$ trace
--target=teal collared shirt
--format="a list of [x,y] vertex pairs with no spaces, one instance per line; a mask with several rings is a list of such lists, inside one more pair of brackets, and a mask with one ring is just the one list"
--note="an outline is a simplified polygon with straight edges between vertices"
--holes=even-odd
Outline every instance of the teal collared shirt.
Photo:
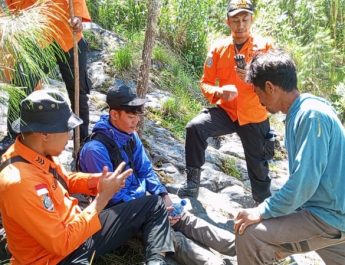
[[286,215],[291,213],[299,208],[306,209],[328,224],[342,231],[345,231],[345,134],[344,128],[331,105],[324,99],[308,94],[301,94],[294,102],[287,113],[286,120],[286,135],[285,144],[288,152],[289,168],[290,175],[288,180],[282,188],[271,197],[266,199],[259,207],[261,216],[265,219]]

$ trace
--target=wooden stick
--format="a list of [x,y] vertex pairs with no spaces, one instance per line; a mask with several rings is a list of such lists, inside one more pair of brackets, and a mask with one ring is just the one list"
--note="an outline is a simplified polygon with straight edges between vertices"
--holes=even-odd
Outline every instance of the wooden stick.
[[[73,39],[73,49],[74,53],[73,57],[74,65],[74,81],[75,85],[74,102],[74,111],[77,116],[79,116],[79,93],[80,89],[79,86],[79,68],[78,47],[78,43],[77,36],[76,32],[72,29]],[[74,149],[73,153],[75,159],[76,158],[80,145],[80,129],[78,125],[74,130]],[[69,7],[70,17],[71,21],[73,21],[74,15],[74,11],[73,0],[69,0]]]

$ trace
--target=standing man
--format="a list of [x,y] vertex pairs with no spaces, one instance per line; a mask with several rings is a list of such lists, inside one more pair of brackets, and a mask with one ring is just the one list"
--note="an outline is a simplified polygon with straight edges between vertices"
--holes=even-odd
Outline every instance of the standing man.
[[288,153],[290,177],[283,187],[271,197],[267,199],[256,208],[241,210],[235,221],[236,242],[237,256],[239,265],[255,264],[259,265],[271,264],[292,254],[316,250],[327,265],[345,265],[345,195],[344,191],[345,175],[345,130],[335,111],[329,102],[321,98],[308,94],[300,94],[297,88],[297,77],[294,63],[290,57],[281,51],[260,55],[253,59],[248,72],[248,78],[253,84],[260,101],[272,113],[282,112],[286,114],[286,136],[285,144]]
[[[33,92],[22,101],[20,109],[20,118],[14,122],[14,130],[20,134],[14,143],[2,157],[0,168],[0,209],[4,227],[7,235],[9,251],[12,255],[11,264],[46,264],[50,265],[85,264],[90,264],[93,257],[100,256],[115,249],[135,234],[142,232],[147,265],[165,265],[164,257],[166,252],[174,252],[167,212],[162,199],[158,196],[149,196],[104,209],[112,195],[123,187],[126,179],[132,172],[131,168],[121,173],[126,164],[122,163],[112,172],[108,172],[108,168],[104,166],[101,173],[77,173],[67,174],[57,158],[64,149],[69,137],[69,132],[83,122],[71,110],[63,95],[58,91],[45,89]],[[71,193],[82,193],[96,197],[83,211],[78,205],[78,200],[70,196]]]
[[[90,21],[90,17],[85,0],[81,1],[74,0],[73,3],[74,4],[75,16],[70,19],[68,0],[52,0],[53,4],[51,8],[53,16],[50,16],[51,24],[57,29],[52,37],[52,41],[56,42],[61,49],[66,58],[62,58],[57,54],[56,59],[72,105],[74,111],[74,71],[73,48],[73,31],[77,34],[78,46],[80,85],[80,95],[79,100],[80,112],[80,116],[84,123],[80,127],[80,138],[81,140],[88,135],[89,117],[88,95],[91,88],[91,82],[88,77],[87,72],[87,44],[82,35],[82,22]],[[4,152],[15,139],[16,134],[11,127],[11,123],[19,116],[17,109],[14,105],[19,100],[10,100],[9,103],[7,119],[7,127],[8,131],[7,135],[0,143],[0,151]],[[12,13],[18,12],[35,4],[38,0],[5,0]],[[25,94],[30,94],[38,84],[40,78],[36,76],[30,76],[30,81],[25,90]],[[13,80],[14,85],[23,86],[23,80],[20,78]],[[21,96],[22,99],[26,96]],[[20,67],[17,68],[19,72]]]
[[245,78],[245,70],[243,64],[236,66],[235,56],[243,58],[248,64],[256,52],[266,52],[270,47],[267,41],[259,37],[252,36],[250,31],[253,21],[253,6],[250,0],[230,0],[227,11],[227,24],[231,31],[231,36],[215,43],[208,54],[204,67],[204,72],[200,84],[201,91],[209,102],[218,106],[216,107],[204,109],[200,114],[187,124],[186,131],[185,156],[186,160],[187,182],[179,190],[177,195],[197,197],[200,183],[201,168],[205,161],[205,151],[207,147],[207,138],[215,137],[236,132],[239,136],[243,145],[248,172],[251,183],[253,199],[257,202],[261,202],[270,195],[270,179],[268,175],[269,170],[267,161],[273,157],[273,147],[269,148],[267,138],[270,128],[266,109],[261,105],[257,96],[254,92],[252,84],[246,83]]

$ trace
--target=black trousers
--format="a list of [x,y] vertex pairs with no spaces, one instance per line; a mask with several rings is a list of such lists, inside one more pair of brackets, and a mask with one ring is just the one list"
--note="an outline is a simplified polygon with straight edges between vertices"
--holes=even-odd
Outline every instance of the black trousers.
[[240,137],[244,150],[248,173],[251,184],[253,199],[258,202],[262,202],[266,198],[270,196],[270,184],[271,180],[268,176],[269,169],[267,160],[272,158],[273,154],[268,155],[265,149],[267,143],[266,136],[270,129],[269,120],[258,123],[253,123],[240,126],[237,121],[233,122],[227,114],[222,108],[217,107],[205,109],[188,123],[186,127],[186,135],[185,150],[186,166],[191,167],[200,168],[205,162],[205,151],[207,147],[207,139],[210,137],[215,137],[236,132]]
[[59,265],[76,264],[89,264],[94,252],[96,257],[100,256],[115,249],[139,232],[141,233],[144,245],[146,259],[156,254],[174,252],[173,243],[171,237],[170,225],[167,216],[167,212],[163,202],[160,196],[145,196],[145,197],[116,205],[106,209],[100,213],[100,217],[102,229],[91,237],[77,249],[59,263]]
[[[88,44],[83,38],[78,42],[79,50],[78,56],[79,62],[80,88],[79,107],[80,117],[83,121],[83,123],[80,127],[80,140],[84,139],[88,134],[89,118],[89,110],[87,93],[88,95],[92,86],[87,74],[87,56]],[[57,63],[59,67],[62,77],[65,83],[72,106],[74,112],[74,93],[75,89],[74,80],[74,71],[73,48],[65,53],[65,59],[56,56]],[[29,75],[29,83],[24,90],[24,94],[19,95],[16,99],[10,96],[7,119],[7,126],[8,132],[13,139],[17,134],[12,130],[11,123],[19,117],[19,108],[14,104],[17,104],[29,94],[33,91],[40,79],[40,77],[32,75]],[[13,81],[13,85],[22,86],[24,81],[24,76],[21,76],[20,63],[16,66],[19,76]],[[50,69],[44,69],[48,72]]]

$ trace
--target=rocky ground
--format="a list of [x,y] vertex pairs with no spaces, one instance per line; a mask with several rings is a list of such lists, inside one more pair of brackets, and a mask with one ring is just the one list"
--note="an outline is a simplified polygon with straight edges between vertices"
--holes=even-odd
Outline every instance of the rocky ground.
[[[206,161],[202,173],[202,187],[198,198],[188,200],[187,210],[215,225],[232,231],[233,219],[238,209],[253,206],[244,158],[243,149],[239,138],[235,135],[230,135],[215,140],[211,138],[206,154]],[[154,121],[146,119],[144,132],[142,137],[144,144],[157,172],[164,183],[173,188],[177,188],[184,180],[183,170],[184,166],[184,143],[178,140],[168,131]],[[120,46],[123,41],[113,33],[101,29],[94,25],[93,29],[102,37],[103,50],[90,52],[89,72],[94,87],[90,95],[90,112],[91,128],[102,113],[101,109],[104,105],[106,88],[111,84],[117,84],[124,82],[109,75],[107,70],[108,66],[106,62],[110,51]],[[279,189],[287,179],[287,160],[274,160],[270,162],[273,192]],[[160,108],[163,102],[170,97],[169,93],[152,86],[148,95],[147,109]],[[284,264],[322,265],[323,263],[315,253],[310,253],[303,255],[295,255]],[[71,140],[65,150],[61,155],[60,158],[67,168],[71,167],[73,144]],[[0,110],[0,137],[6,133],[6,105],[1,105]],[[236,177],[223,173],[224,161],[235,161]],[[65,90],[62,81],[50,80],[48,86]],[[127,81],[127,85],[135,87],[135,81]],[[232,258],[232,264],[237,264],[236,258]],[[171,260],[169,264],[177,264]],[[282,118],[277,116],[276,121]]]

